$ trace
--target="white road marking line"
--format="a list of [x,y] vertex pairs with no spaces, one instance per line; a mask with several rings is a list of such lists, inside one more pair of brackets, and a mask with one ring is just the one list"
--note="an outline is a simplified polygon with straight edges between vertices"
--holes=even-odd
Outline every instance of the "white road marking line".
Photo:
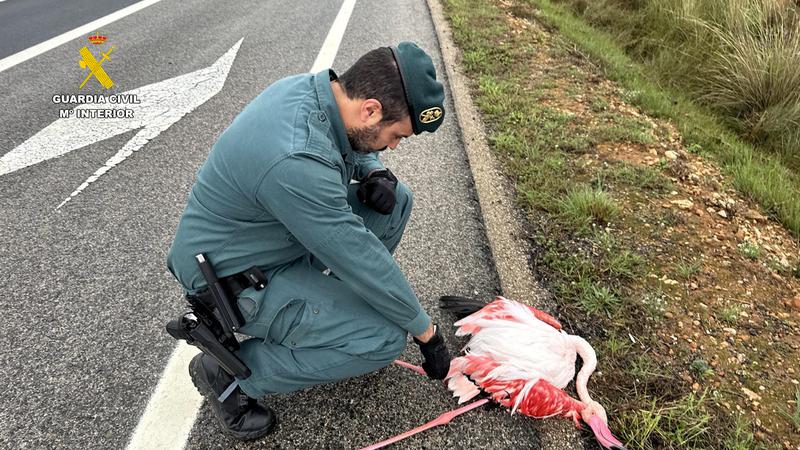
[[[55,121],[0,158],[0,176],[4,175],[132,130],[141,129],[124,146],[59,205],[58,209],[111,169],[123,161],[173,124],[218,93],[222,89],[242,41],[243,37],[211,66],[119,94],[115,94],[117,98],[137,99],[140,103],[136,104],[122,103],[85,104],[74,107],[69,116]],[[96,108],[119,110],[129,109],[133,113],[131,118],[80,118],[79,115]]]
[[198,353],[198,349],[181,341],[175,349],[153,394],[150,399],[141,419],[136,428],[126,450],[137,450],[176,449],[184,447],[193,426],[198,411],[204,400],[192,383],[187,368],[188,364],[192,357]]
[[[173,392],[177,392],[189,399],[186,389],[191,389],[194,395],[199,396],[188,375],[188,362],[197,351],[192,347],[181,341],[175,350],[141,419],[126,450],[175,449],[184,449],[202,400],[172,405]],[[356,0],[345,0],[312,67],[312,73],[331,67],[337,52]]]
[[94,32],[101,28],[158,2],[162,0],[143,0],[79,27],[19,52],[0,60],[0,72],[1,72],[72,40]]
[[315,61],[310,71],[312,73],[316,73],[332,66],[334,60],[356,2],[356,0],[345,0],[342,5],[338,14],[334,21]]

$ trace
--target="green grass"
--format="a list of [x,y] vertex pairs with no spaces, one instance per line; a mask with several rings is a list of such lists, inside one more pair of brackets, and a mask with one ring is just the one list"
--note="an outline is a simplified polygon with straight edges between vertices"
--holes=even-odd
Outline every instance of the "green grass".
[[648,73],[662,84],[670,85],[714,109],[728,125],[746,139],[778,154],[797,168],[800,114],[800,27],[794,2],[777,0],[738,1],[734,0],[636,0],[558,0],[590,23],[604,30],[634,59],[646,65]]
[[726,437],[724,444],[725,444],[724,448],[730,450],[749,450],[755,448],[753,434],[751,430],[751,424],[749,418],[742,414],[737,414],[734,423],[734,427]]
[[590,101],[590,108],[593,112],[597,113],[605,111],[609,108],[609,104],[606,100],[601,97],[593,97]]
[[610,337],[604,343],[607,350],[612,358],[620,358],[626,355],[628,351],[631,346],[631,342],[625,338]]
[[738,323],[741,311],[741,308],[737,306],[722,308],[718,314],[717,313],[717,318],[723,322],[729,325],[735,325]]
[[645,259],[641,256],[627,249],[615,253],[609,256],[604,259],[604,266],[600,269],[612,278],[619,279],[634,279],[641,275],[643,267],[645,266]]
[[795,431],[800,432],[800,388],[796,388],[795,393],[794,405],[795,405],[793,413],[783,409],[779,413],[783,416],[793,425]]
[[623,425],[619,428],[624,430],[619,438],[630,448],[653,449],[668,449],[705,448],[704,444],[708,439],[709,434],[715,432],[710,426],[711,418],[707,406],[708,401],[705,395],[690,394],[680,399],[661,406],[655,398],[646,408],[625,412],[617,420]]
[[[585,72],[560,65],[552,74],[536,75],[529,63],[541,48],[543,39],[552,57],[564,59],[563,53],[588,53],[581,43],[564,45],[541,35],[537,28],[518,35],[509,31],[505,13],[491,1],[444,0],[456,41],[465,56],[465,65],[486,127],[490,145],[516,186],[518,204],[531,215],[533,225],[543,228],[535,232],[538,250],[535,262],[571,324],[596,341],[604,342],[598,350],[614,357],[605,359],[603,371],[613,377],[613,383],[596,388],[617,421],[612,428],[623,436],[638,437],[628,448],[720,448],[733,426],[725,416],[716,419],[717,432],[707,433],[712,403],[702,396],[687,395],[689,387],[674,371],[688,370],[688,366],[675,367],[664,360],[665,345],[649,324],[660,322],[675,298],[656,280],[651,284],[646,274],[653,272],[647,246],[641,247],[628,228],[642,213],[653,217],[649,222],[662,229],[683,221],[677,214],[662,210],[635,211],[622,209],[639,190],[657,196],[667,194],[674,188],[665,173],[671,173],[668,161],[644,169],[619,162],[585,167],[581,155],[600,141],[646,143],[665,138],[662,126],[654,129],[647,122],[610,113],[608,101],[589,98],[589,108],[609,119],[598,125],[550,106],[564,93],[586,90]],[[653,96],[648,91],[625,85],[628,98],[640,102]],[[533,19],[533,1],[512,6],[513,13]],[[703,141],[695,145],[700,152],[714,145]],[[664,97],[664,108],[673,108],[672,99]],[[542,19],[549,21],[545,7],[540,9]],[[636,344],[629,344],[628,333],[636,338]]]
[[643,305],[647,312],[648,317],[661,320],[668,305],[666,298],[666,295],[661,287],[657,287],[655,288],[649,289],[645,292],[641,294],[641,300]]
[[639,273],[640,268],[644,263],[642,258],[629,253],[623,257],[624,261],[615,256],[605,252],[595,260],[578,255],[566,256],[557,248],[550,248],[544,258],[544,262],[550,266],[552,270],[559,274],[559,279],[555,285],[556,292],[560,298],[567,302],[578,305],[585,314],[592,317],[599,315],[612,318],[617,316],[623,304],[623,300],[615,290],[604,284],[617,285],[622,277]]
[[632,187],[658,194],[665,194],[671,192],[674,188],[673,183],[661,173],[661,171],[651,167],[647,167],[637,166],[625,163],[616,164],[606,171],[605,175],[609,180],[625,184]]
[[677,265],[677,272],[680,277],[684,279],[689,279],[700,272],[701,265],[699,261],[695,260],[689,262],[682,262]]
[[605,314],[609,317],[613,317],[617,312],[621,305],[621,300],[617,295],[604,286],[600,286],[586,280],[583,280],[576,285],[577,296],[578,294],[577,302],[587,314],[594,315],[601,313]]
[[770,256],[767,260],[767,264],[769,268],[777,273],[782,274],[786,274],[790,273],[791,268],[783,264],[780,259],[775,256]]
[[[538,11],[537,18],[556,28],[594,60],[601,64],[607,76],[621,84],[626,90],[626,99],[653,116],[671,119],[676,125],[688,147],[702,149],[715,157],[726,172],[732,176],[735,187],[758,202],[779,220],[796,236],[800,237],[800,203],[794,200],[800,196],[800,177],[784,165],[779,158],[761,152],[735,135],[724,123],[707,109],[697,105],[677,91],[651,81],[647,70],[628,56],[611,35],[594,28],[576,16],[566,7],[547,0],[527,0],[530,10],[517,7],[517,14],[533,17],[533,6]],[[662,33],[673,33],[670,29],[661,26]]]
[[761,253],[760,247],[756,244],[748,241],[744,241],[737,246],[739,253],[752,260],[758,259]]
[[701,359],[695,359],[690,366],[690,371],[697,379],[702,380],[710,376],[714,373],[713,369],[709,366],[707,362]]
[[652,128],[648,123],[617,114],[601,113],[596,117],[601,120],[602,125],[595,131],[593,135],[598,141],[625,142],[629,142],[643,144],[651,144],[655,140],[650,132]]
[[653,380],[664,379],[668,379],[669,375],[662,373],[662,368],[645,354],[638,354],[630,361],[630,365],[627,371],[635,380],[641,382],[649,379]]
[[615,124],[606,126],[596,132],[595,133],[596,138],[601,141],[624,142],[628,142],[644,144],[649,144],[653,142],[652,136],[645,132],[619,124]]
[[587,230],[592,224],[603,225],[610,223],[619,215],[619,208],[607,193],[601,190],[584,185],[570,190],[565,197],[559,204],[559,212],[562,220],[571,227],[576,230]]

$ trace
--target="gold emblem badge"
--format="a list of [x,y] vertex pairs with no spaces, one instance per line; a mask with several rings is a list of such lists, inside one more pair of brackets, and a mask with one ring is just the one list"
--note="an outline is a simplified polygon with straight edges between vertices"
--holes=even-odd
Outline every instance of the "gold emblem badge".
[[[87,46],[83,46],[79,51],[81,58],[78,62],[81,69],[89,69],[89,72],[79,87],[81,90],[93,75],[104,88],[109,89],[114,86],[114,82],[110,78],[105,70],[101,67],[104,61],[111,59],[109,55],[116,47],[112,45],[107,52],[101,52],[102,58],[98,61]],[[108,37],[95,32],[95,34],[91,35],[87,38],[90,43],[94,45],[101,45],[107,41]]]
[[424,124],[430,123],[434,122],[438,120],[442,117],[442,109],[438,107],[432,107],[421,112],[419,118],[420,122]]

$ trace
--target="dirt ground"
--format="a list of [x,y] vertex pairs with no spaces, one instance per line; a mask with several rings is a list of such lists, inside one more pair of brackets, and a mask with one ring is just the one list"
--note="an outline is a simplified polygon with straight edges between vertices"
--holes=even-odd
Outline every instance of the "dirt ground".
[[602,76],[602,71],[576,51],[566,55],[548,46],[552,33],[533,20],[515,15],[514,1],[499,1],[514,32],[538,34],[541,47],[531,63],[531,86],[547,86],[543,104],[570,116],[585,130],[595,129],[613,116],[645,124],[646,139],[599,142],[577,156],[574,164],[587,179],[623,163],[636,167],[657,169],[672,182],[668,194],[612,184],[612,195],[625,214],[612,227],[647,257],[649,262],[647,277],[637,284],[664,292],[663,316],[648,327],[664,345],[651,356],[661,364],[672,369],[694,392],[709,392],[723,409],[746,414],[754,424],[755,440],[771,447],[800,448],[800,431],[789,417],[798,411],[795,396],[800,384],[800,247],[797,240],[753,202],[739,194],[711,158],[704,157],[701,149],[687,148],[672,123],[649,117],[624,101],[628,93]]

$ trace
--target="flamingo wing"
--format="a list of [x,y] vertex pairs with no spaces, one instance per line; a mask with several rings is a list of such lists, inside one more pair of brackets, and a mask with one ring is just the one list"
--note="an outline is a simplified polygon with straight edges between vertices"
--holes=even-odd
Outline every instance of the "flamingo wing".
[[498,296],[495,300],[476,312],[456,322],[455,325],[459,327],[456,333],[457,337],[469,334],[474,335],[482,329],[484,324],[495,321],[500,324],[504,321],[523,322],[529,322],[534,318],[550,326],[556,330],[561,330],[562,326],[555,318],[544,312],[530,306]]
[[544,379],[540,379],[534,384],[519,403],[518,410],[523,414],[537,418],[544,418],[557,415],[568,418],[572,418],[576,425],[579,426],[580,412],[587,406],[578,400],[574,399],[561,389],[556,387]]
[[512,413],[518,411],[523,414],[537,418],[544,418],[557,415],[574,419],[576,423],[580,416],[579,412],[586,406],[581,402],[574,399],[545,379],[537,378],[513,377],[521,374],[518,369],[506,367],[486,356],[468,355],[453,359],[447,379],[449,388],[459,397],[460,404],[478,395],[482,391],[489,393],[493,400],[504,406],[512,408]]

